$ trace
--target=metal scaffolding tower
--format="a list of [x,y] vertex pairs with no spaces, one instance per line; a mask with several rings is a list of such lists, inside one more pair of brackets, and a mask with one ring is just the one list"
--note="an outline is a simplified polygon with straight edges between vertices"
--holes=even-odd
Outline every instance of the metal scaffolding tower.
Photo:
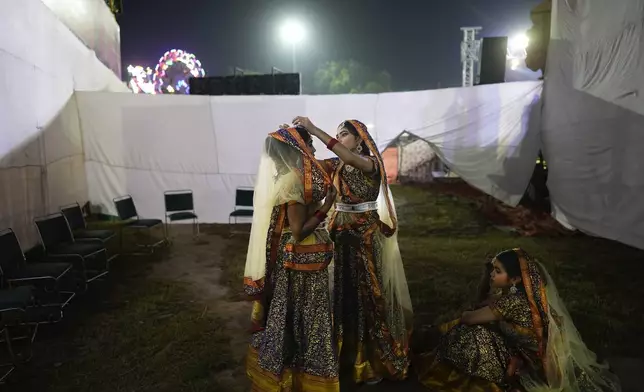
[[476,71],[480,70],[480,59],[479,57],[481,45],[481,40],[476,37],[478,32],[483,28],[481,27],[462,27],[460,31],[463,31],[463,40],[461,44],[462,80],[462,87],[469,87],[473,86],[478,75],[475,74],[475,63],[478,63],[478,67]]

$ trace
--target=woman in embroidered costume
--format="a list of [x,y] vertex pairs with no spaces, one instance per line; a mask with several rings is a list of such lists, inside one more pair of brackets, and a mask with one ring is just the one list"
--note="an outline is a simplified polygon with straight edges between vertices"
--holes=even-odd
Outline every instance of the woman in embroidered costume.
[[439,327],[443,335],[436,350],[420,357],[418,372],[420,381],[432,391],[469,391],[476,392],[518,390],[533,392],[598,392],[621,391],[619,380],[611,373],[606,365],[597,363],[596,357],[584,344],[563,302],[559,296],[553,281],[541,264],[532,260],[521,248],[502,252],[490,264],[489,286],[502,291],[496,298],[492,297],[475,310],[464,312],[460,319]]
[[296,117],[292,124],[303,127],[324,143],[339,157],[323,161],[339,193],[328,225],[335,244],[334,273],[334,327],[341,352],[341,368],[351,368],[353,380],[357,383],[375,384],[384,378],[392,380],[406,379],[409,365],[409,339],[412,328],[412,307],[397,240],[397,222],[394,203],[389,188],[382,158],[365,125],[357,120],[344,121],[338,128],[336,140],[315,126],[306,117]]
[[[272,133],[266,140],[258,171],[254,199],[254,213],[245,270],[244,285],[246,293],[254,299],[252,317],[253,332],[247,358],[247,373],[252,383],[252,391],[289,392],[293,391],[322,392],[339,392],[337,348],[333,341],[332,309],[327,268],[333,257],[333,243],[324,224],[328,212],[332,205],[336,192],[327,173],[313,155],[314,151],[310,135],[302,129],[289,128]],[[326,197],[325,204],[319,203]]]

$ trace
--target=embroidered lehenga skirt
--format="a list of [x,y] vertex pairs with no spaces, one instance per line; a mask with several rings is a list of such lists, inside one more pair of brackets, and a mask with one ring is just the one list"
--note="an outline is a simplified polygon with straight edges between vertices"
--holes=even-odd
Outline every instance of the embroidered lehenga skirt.
[[443,324],[440,328],[443,335],[437,349],[430,353],[420,356],[416,366],[420,382],[432,391],[451,392],[461,391],[482,392],[501,392],[507,390],[504,384],[505,374],[510,358],[510,353],[500,332],[488,326],[469,326],[460,324],[460,320],[456,320],[450,323]]
[[333,335],[328,267],[333,257],[333,245],[326,230],[316,230],[316,232],[298,244],[294,243],[290,233],[286,232],[282,234],[279,253],[267,285],[271,291],[267,313],[260,301],[254,302],[253,318],[255,322],[262,317],[266,317],[265,327],[253,333],[247,360],[247,373],[252,383],[252,390],[266,392],[289,392],[293,391],[320,392],[339,392],[337,349]]
[[407,377],[409,364],[408,349],[404,343],[408,333],[404,322],[405,316],[399,309],[388,309],[383,297],[382,260],[381,250],[383,237],[379,230],[377,215],[372,213],[358,214],[340,214],[336,216],[333,229],[335,245],[334,290],[334,300],[335,328],[341,350],[341,365],[343,374],[350,374],[356,384],[372,379],[385,378],[392,380],[402,380]]

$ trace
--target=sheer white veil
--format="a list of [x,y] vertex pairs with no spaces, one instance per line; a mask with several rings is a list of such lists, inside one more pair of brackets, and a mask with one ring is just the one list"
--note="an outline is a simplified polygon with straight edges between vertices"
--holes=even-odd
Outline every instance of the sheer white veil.
[[384,163],[375,143],[364,124],[356,120],[349,120],[367,146],[377,162],[381,180],[379,195],[377,200],[379,217],[381,222],[382,244],[382,263],[383,295],[387,304],[387,320],[389,325],[396,328],[390,332],[397,334],[396,338],[402,340],[407,348],[413,325],[413,308],[403,264],[398,243],[398,224],[395,205],[388,183]]
[[312,155],[306,148],[305,143],[295,128],[281,129],[267,136],[261,156],[254,189],[253,216],[244,274],[244,287],[246,294],[252,297],[262,294],[264,287],[264,280],[267,274],[267,266],[271,261],[272,253],[276,252],[273,242],[274,237],[279,239],[286,213],[285,205],[292,202],[305,204],[310,201],[313,196],[312,184],[305,181],[305,177],[311,176],[317,162]]
[[536,261],[532,261],[526,253],[519,249],[514,249],[520,256],[522,266],[524,287],[527,279],[532,287],[528,293],[529,300],[539,308],[544,329],[543,338],[542,363],[546,380],[542,380],[530,374],[521,375],[521,383],[528,392],[598,392],[621,391],[620,382],[616,375],[611,372],[607,364],[598,363],[596,355],[587,348],[574,324],[570,315],[556,288],[554,281],[542,264]]

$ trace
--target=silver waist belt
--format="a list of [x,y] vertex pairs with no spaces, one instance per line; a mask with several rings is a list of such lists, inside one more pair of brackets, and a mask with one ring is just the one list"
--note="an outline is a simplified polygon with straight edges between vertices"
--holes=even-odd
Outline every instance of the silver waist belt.
[[351,204],[337,203],[335,206],[336,211],[342,212],[355,213],[360,213],[370,211],[377,210],[378,208],[377,202],[373,201],[369,202],[355,204]]
[[[316,231],[323,230],[327,230],[326,224],[326,220],[322,222],[313,230]],[[290,227],[285,227],[282,231],[282,233],[291,233],[292,231]]]

